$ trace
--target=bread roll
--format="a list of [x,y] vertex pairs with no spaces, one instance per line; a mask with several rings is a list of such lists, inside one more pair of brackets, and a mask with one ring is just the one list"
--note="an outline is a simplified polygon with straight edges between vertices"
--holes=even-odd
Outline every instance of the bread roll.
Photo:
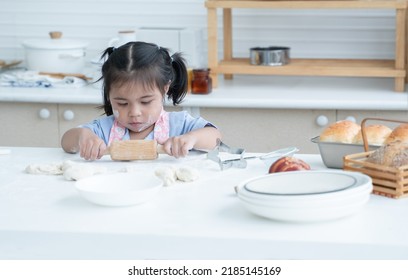
[[361,127],[357,124],[351,121],[346,120],[342,120],[332,124],[325,129],[320,136],[320,141],[325,142],[351,143],[353,143],[356,136],[360,131]]
[[[378,124],[372,124],[374,125],[369,125],[364,127],[364,132],[365,130],[366,137],[368,144],[373,145],[383,145],[391,133],[392,129],[384,125]],[[356,136],[354,140],[354,143],[359,144],[364,144],[362,134],[361,130]]]
[[408,143],[408,124],[401,124],[392,131],[391,133],[387,138],[385,142],[387,144],[398,141],[401,142]]
[[367,161],[373,163],[393,167],[399,167],[408,164],[408,143],[397,141],[385,145],[374,151],[367,159]]

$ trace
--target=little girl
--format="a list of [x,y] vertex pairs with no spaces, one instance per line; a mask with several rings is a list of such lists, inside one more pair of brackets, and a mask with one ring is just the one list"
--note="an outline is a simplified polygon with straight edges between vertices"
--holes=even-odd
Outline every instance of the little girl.
[[63,136],[61,142],[62,148],[69,153],[80,153],[80,156],[87,160],[100,159],[103,155],[112,141],[135,139],[154,139],[163,146],[166,153],[177,158],[186,156],[191,149],[213,149],[216,145],[217,138],[222,138],[219,130],[212,124],[200,117],[194,118],[185,111],[177,112],[167,112],[162,108],[165,96],[172,100],[173,105],[179,104],[186,95],[188,78],[185,63],[179,52],[170,56],[168,50],[151,43],[139,42],[130,42],[118,48],[111,47],[105,50],[102,57],[108,56],[102,67],[103,91],[103,107],[106,115],[87,124],[68,130]]

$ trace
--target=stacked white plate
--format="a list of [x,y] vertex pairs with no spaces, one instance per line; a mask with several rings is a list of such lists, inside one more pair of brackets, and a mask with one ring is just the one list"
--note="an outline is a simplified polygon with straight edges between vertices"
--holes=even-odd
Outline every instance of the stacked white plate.
[[238,196],[243,205],[251,212],[257,215],[271,219],[292,222],[315,222],[336,219],[351,215],[362,209],[369,199],[373,188],[372,181],[370,177],[361,173],[346,171],[323,170],[299,171],[276,173],[266,175],[254,178],[241,183],[237,189]]

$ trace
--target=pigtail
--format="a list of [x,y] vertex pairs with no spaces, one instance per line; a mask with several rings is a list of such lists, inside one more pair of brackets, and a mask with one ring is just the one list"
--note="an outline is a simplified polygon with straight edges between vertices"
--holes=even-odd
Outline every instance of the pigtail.
[[109,47],[107,48],[103,51],[103,52],[101,56],[101,60],[107,56],[111,55],[115,49],[114,47]]
[[184,58],[182,57],[180,53],[176,53],[171,56],[171,62],[174,74],[167,95],[169,99],[172,99],[174,105],[181,103],[185,96],[187,92],[188,78],[187,69]]
[[[109,116],[113,114],[113,110],[109,99],[109,91],[110,83],[105,81],[104,82],[102,87],[103,95],[103,105],[99,106],[98,108],[104,110],[106,115]],[[101,56],[101,60],[105,60],[106,61],[110,55],[114,52],[115,48],[113,47],[107,47],[103,52]],[[109,70],[106,70],[110,67],[110,63],[104,63],[102,67],[102,72],[105,72]],[[97,81],[97,82],[103,79],[103,74]]]

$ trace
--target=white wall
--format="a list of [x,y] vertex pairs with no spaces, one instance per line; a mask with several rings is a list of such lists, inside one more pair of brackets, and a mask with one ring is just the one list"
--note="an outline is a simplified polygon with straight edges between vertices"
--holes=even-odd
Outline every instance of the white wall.
[[[204,46],[202,55],[206,57],[206,11],[203,0],[63,0],[0,0],[0,59],[24,59],[24,51],[20,44],[24,39],[47,38],[49,30],[58,30],[63,32],[65,38],[89,41],[87,56],[89,60],[97,56],[107,45],[107,41],[120,30],[134,29],[138,27],[194,27],[203,28],[203,42]],[[256,46],[282,45],[291,47],[291,57],[372,58],[392,58],[394,54],[394,11],[386,10],[275,10],[265,9],[264,10],[234,10],[234,56],[249,57],[249,48]]]

